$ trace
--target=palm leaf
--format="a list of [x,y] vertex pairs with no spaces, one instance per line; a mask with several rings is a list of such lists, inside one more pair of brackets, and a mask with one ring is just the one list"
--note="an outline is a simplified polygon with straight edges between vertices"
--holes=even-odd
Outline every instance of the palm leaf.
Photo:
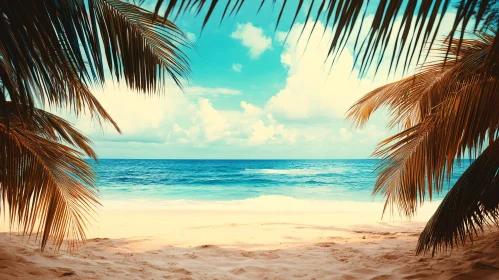
[[[379,2],[366,0],[339,1],[331,0],[311,0],[307,11],[303,1],[291,1],[261,0],[260,8],[270,2],[280,11],[277,18],[276,30],[282,22],[282,17],[285,11],[290,11],[294,16],[292,22],[284,28],[291,29],[299,13],[303,12],[307,15],[305,20],[304,31],[309,21],[310,16],[316,14],[315,21],[323,20],[325,24],[333,33],[333,37],[327,57],[337,57],[351,37],[355,37],[356,61],[360,62],[360,74],[365,73],[376,59],[379,66],[389,44],[393,44],[390,70],[399,64],[403,64],[406,71],[413,61],[419,62],[422,54],[423,48],[432,46],[440,29],[444,16],[453,12],[452,7],[456,7],[454,21],[449,34],[450,39],[457,38],[460,43],[463,39],[464,31],[471,28],[473,31],[481,26],[484,27],[497,26],[499,19],[494,14],[498,9],[498,1],[488,0],[421,0],[417,1],[383,0]],[[204,14],[203,28],[218,8],[221,14],[221,20],[240,11],[244,5],[251,1],[239,0],[228,0],[223,4],[217,0],[157,0],[155,14],[158,14],[161,7],[166,7],[165,18],[171,15],[175,18],[184,13],[193,12],[197,14]],[[374,9],[374,18],[365,37],[360,38],[360,32],[368,8]],[[400,20],[400,25],[395,27],[395,20]],[[495,46],[499,45],[499,39],[494,39]],[[357,48],[359,39],[363,43]],[[472,19],[476,20],[473,26]],[[355,34],[356,27],[359,32]],[[314,25],[310,32],[315,29]]]
[[490,139],[494,140],[499,128],[499,111],[491,109],[499,105],[499,100],[496,96],[499,85],[497,80],[490,80],[479,77],[472,77],[465,86],[442,102],[435,109],[435,113],[425,116],[423,121],[381,142],[373,156],[382,158],[381,163],[378,167],[380,171],[375,187],[375,192],[381,192],[388,197],[387,203],[397,204],[408,215],[413,215],[417,207],[417,202],[423,203],[425,196],[425,189],[427,189],[431,200],[433,191],[439,193],[442,189],[446,179],[450,178],[455,157],[459,159],[468,152],[471,157],[475,157],[482,149],[483,143]]
[[50,239],[57,249],[67,240],[67,245],[70,250],[80,241],[85,239],[85,227],[87,220],[86,216],[91,214],[93,207],[98,204],[93,172],[89,163],[81,158],[82,153],[61,143],[63,141],[80,149],[89,156],[96,157],[89,145],[89,140],[65,121],[47,112],[36,109],[33,118],[23,119],[22,115],[17,115],[13,103],[6,103],[10,106],[1,111],[9,113],[8,127],[2,118],[0,125],[0,144],[3,150],[0,156],[0,184],[1,188],[0,197],[2,204],[1,210],[8,211],[11,226],[18,225],[24,234],[32,234],[34,230],[41,235],[41,248],[44,249]]
[[188,61],[181,49],[190,45],[183,33],[170,21],[152,21],[153,14],[139,7],[119,1],[110,0],[72,1],[39,0],[41,1],[0,1],[0,80],[3,95],[6,99],[0,101],[10,100],[24,108],[35,108],[35,104],[42,105],[46,99],[50,104],[62,107],[68,106],[79,112],[86,108],[105,119],[110,119],[102,110],[91,104],[87,87],[105,82],[107,69],[118,79],[124,78],[127,84],[132,88],[151,93],[162,87],[159,82],[170,76],[180,85],[180,80],[189,73]]
[[189,72],[188,61],[181,48],[191,46],[185,34],[170,21],[164,20],[153,21],[153,14],[144,9],[122,1],[114,0],[89,0],[89,6],[90,14],[93,21],[97,23],[93,25],[95,34],[100,33],[109,69],[113,72],[118,80],[120,76],[124,76],[128,86],[148,92],[154,92],[159,84],[158,80],[168,74],[181,87],[181,82],[179,77],[183,77]]
[[467,239],[473,240],[476,235],[483,230],[484,225],[491,222],[497,224],[499,217],[499,155],[499,140],[495,140],[484,151],[468,168],[450,190],[432,217],[428,222],[418,241],[417,253],[427,252],[431,250],[433,254],[440,249],[448,249],[453,247],[458,244],[464,244]]
[[64,120],[38,108],[46,104],[50,107],[70,109],[77,115],[88,112],[99,121],[110,121],[119,132],[117,125],[88,89],[92,86],[103,86],[108,71],[118,80],[123,79],[129,87],[151,94],[162,91],[162,81],[170,77],[181,87],[181,80],[187,77],[190,70],[187,58],[182,49],[190,46],[186,37],[174,24],[164,18],[154,22],[154,14],[134,5],[115,0],[66,0],[12,1],[0,0],[0,148],[0,200],[4,203],[0,209],[8,212],[11,223],[20,226],[24,233],[40,232],[42,249],[52,239],[57,249],[66,238],[70,249],[85,237],[86,216],[96,202],[95,177],[88,163],[80,157],[84,154],[96,159],[89,140]]
[[[490,56],[493,51],[494,37],[487,33],[477,33],[477,39],[459,41],[455,40],[451,48],[451,52],[459,53],[456,58],[450,61],[441,61],[423,65],[420,72],[413,76],[377,89],[367,94],[350,109],[348,117],[360,126],[364,125],[373,112],[384,106],[388,106],[391,112],[390,126],[398,125],[402,128],[401,132],[381,142],[373,155],[381,158],[378,168],[379,173],[373,193],[383,193],[386,198],[385,211],[388,206],[396,207],[406,215],[411,216],[415,214],[418,206],[423,203],[427,194],[432,200],[432,194],[441,192],[446,181],[450,179],[456,158],[460,159],[467,154],[472,158],[480,154],[486,144],[496,140],[499,129],[499,111],[495,109],[499,104],[498,92],[499,88],[499,79],[494,71],[490,71],[488,64],[490,58],[497,65],[499,58]],[[439,49],[440,59],[445,60],[445,49]]]
[[[462,84],[454,87],[456,81],[469,78],[478,73],[486,73],[486,65],[488,61],[496,62],[499,56],[491,57],[490,55],[493,51],[494,36],[481,32],[477,32],[478,39],[464,39],[461,43],[460,55],[457,52],[459,41],[455,39],[451,45],[450,52],[453,58],[442,61],[446,54],[447,48],[445,43],[439,48],[432,51],[437,60],[420,65],[419,70],[416,74],[396,82],[380,87],[365,95],[351,107],[347,113],[347,117],[358,127],[363,127],[375,111],[385,106],[390,109],[392,118],[389,127],[400,126],[404,128],[408,128],[421,121],[423,117],[429,115],[435,110],[435,106],[442,102],[447,96],[453,92],[459,91]],[[497,32],[492,30],[493,35]]]

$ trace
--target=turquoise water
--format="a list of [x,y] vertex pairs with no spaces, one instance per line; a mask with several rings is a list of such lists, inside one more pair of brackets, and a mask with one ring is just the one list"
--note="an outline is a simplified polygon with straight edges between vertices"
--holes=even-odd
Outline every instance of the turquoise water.
[[[97,182],[102,198],[111,200],[144,199],[219,201],[241,200],[266,196],[285,196],[299,199],[316,200],[351,201],[382,201],[383,197],[371,195],[376,176],[374,172],[376,161],[368,159],[364,160],[156,160],[120,159],[101,159],[95,167],[98,178]],[[451,183],[455,182],[469,164],[466,160],[461,167],[456,167]]]

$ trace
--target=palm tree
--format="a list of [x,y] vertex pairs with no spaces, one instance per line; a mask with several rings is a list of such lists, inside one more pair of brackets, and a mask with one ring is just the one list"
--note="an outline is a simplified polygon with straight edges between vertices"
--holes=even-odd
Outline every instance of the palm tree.
[[173,23],[163,18],[153,21],[153,14],[137,6],[117,0],[56,0],[18,1],[0,0],[0,190],[1,210],[8,214],[11,226],[18,226],[24,234],[31,234],[35,231],[41,233],[41,246],[43,250],[50,239],[58,249],[66,239],[69,250],[85,237],[85,226],[88,216],[98,202],[95,187],[95,177],[89,163],[82,159],[83,155],[97,159],[89,140],[66,121],[41,109],[46,105],[50,108],[68,108],[78,115],[87,112],[100,122],[108,121],[119,131],[118,127],[90,91],[88,87],[102,85],[107,80],[106,73],[111,73],[117,81],[123,79],[129,87],[150,94],[162,91],[161,81],[170,76],[181,87],[181,80],[189,74],[188,61],[181,48],[190,46],[185,36]]
[[431,201],[433,192],[440,193],[446,181],[450,179],[455,161],[467,155],[471,158],[476,158],[449,191],[425,228],[418,241],[417,253],[449,248],[468,239],[472,240],[487,223],[499,221],[499,112],[499,57],[493,50],[496,30],[489,33],[478,32],[475,39],[453,40],[450,45],[451,59],[446,60],[447,44],[437,51],[436,61],[423,64],[417,74],[393,83],[378,88],[362,97],[348,112],[348,117],[355,125],[362,127],[374,112],[385,106],[389,108],[391,118],[390,127],[400,127],[402,131],[383,141],[378,146],[373,156],[382,157],[378,167],[380,172],[377,178],[374,193],[382,193],[386,198],[385,207],[397,205],[402,213],[409,216],[414,215],[419,204],[423,203],[427,194]]

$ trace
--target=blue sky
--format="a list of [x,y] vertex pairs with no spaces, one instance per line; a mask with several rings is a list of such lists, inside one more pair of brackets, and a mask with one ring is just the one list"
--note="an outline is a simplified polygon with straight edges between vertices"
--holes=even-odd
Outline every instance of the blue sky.
[[[192,68],[191,80],[187,81],[183,92],[174,86],[171,81],[166,81],[167,93],[156,97],[147,97],[118,84],[109,82],[102,90],[97,88],[92,91],[122,128],[124,134],[118,135],[108,124],[101,128],[87,117],[73,119],[77,127],[93,138],[97,154],[102,158],[320,158],[365,158],[369,157],[377,143],[391,133],[385,128],[387,119],[384,113],[376,114],[366,128],[361,130],[353,128],[344,118],[345,112],[356,100],[369,91],[402,75],[387,77],[388,64],[383,65],[374,79],[370,74],[359,80],[358,70],[351,71],[353,65],[352,44],[347,47],[328,75],[329,63],[324,63],[331,34],[329,28],[323,36],[323,24],[319,21],[307,48],[305,39],[297,40],[303,24],[304,14],[300,15],[294,28],[287,35],[287,28],[293,15],[288,13],[279,28],[275,31],[275,20],[279,11],[268,5],[257,15],[256,8],[248,6],[241,13],[226,20],[220,25],[218,20],[211,20],[201,34],[202,18],[185,15],[176,22],[196,45],[196,50],[188,50]],[[366,31],[371,16],[368,16],[362,31]],[[151,4],[146,3],[145,7],[150,8]]]

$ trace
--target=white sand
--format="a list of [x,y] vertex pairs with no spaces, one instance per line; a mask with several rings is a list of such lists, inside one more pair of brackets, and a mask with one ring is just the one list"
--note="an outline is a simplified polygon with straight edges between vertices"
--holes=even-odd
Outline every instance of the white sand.
[[[378,203],[304,201],[280,197],[264,197],[258,199],[233,202],[142,201],[104,202],[104,206],[98,210],[99,215],[89,228],[89,241],[70,256],[66,251],[55,253],[49,248],[42,254],[33,240],[29,241],[15,234],[0,233],[0,275],[0,279],[52,279],[60,277],[64,279],[421,279],[499,279],[499,232],[492,231],[472,246],[436,256],[415,256],[413,252],[420,230],[437,205],[429,205],[422,209],[419,216],[412,222],[391,221],[380,223],[382,205]],[[0,230],[8,231],[4,224]]]

